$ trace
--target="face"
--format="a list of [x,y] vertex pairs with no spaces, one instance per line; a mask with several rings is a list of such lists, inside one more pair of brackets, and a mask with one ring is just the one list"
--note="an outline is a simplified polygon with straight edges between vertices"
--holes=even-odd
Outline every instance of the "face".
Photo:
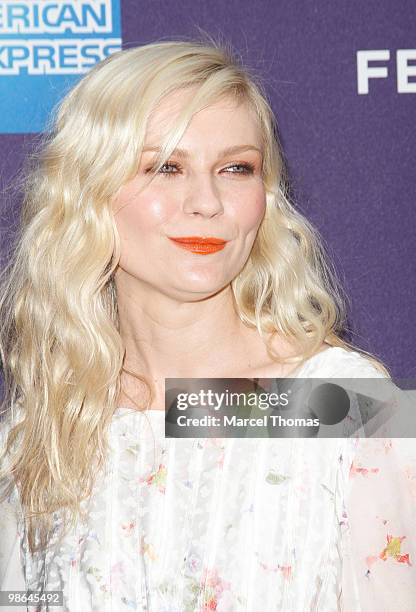
[[265,211],[265,192],[261,175],[262,157],[262,144],[261,133],[256,118],[250,108],[244,104],[237,105],[234,99],[224,99],[200,111],[194,115],[174,152],[152,180],[148,182],[155,160],[155,149],[161,146],[167,127],[171,123],[173,114],[186,102],[189,92],[180,91],[169,95],[150,117],[137,175],[122,187],[113,203],[115,219],[121,242],[121,256],[117,274],[127,273],[136,279],[145,290],[149,286],[176,299],[199,300],[217,292],[226,286],[238,275],[248,258]]

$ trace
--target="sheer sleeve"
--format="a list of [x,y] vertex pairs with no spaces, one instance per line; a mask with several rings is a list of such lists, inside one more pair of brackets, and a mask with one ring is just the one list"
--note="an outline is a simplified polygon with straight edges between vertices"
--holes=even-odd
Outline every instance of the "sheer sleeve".
[[348,478],[348,493],[346,497],[343,518],[343,563],[342,592],[343,612],[415,612],[416,608],[416,447],[414,438],[361,438],[355,441],[355,451]]
[[[21,528],[20,513],[20,506],[16,486],[13,491],[4,501],[0,502],[0,590],[25,590],[25,583],[20,553],[20,540],[19,529]],[[0,421],[0,450],[3,451],[8,430],[4,422]],[[16,610],[16,607],[7,607],[0,608],[6,612]],[[7,483],[3,478],[1,491]],[[4,468],[4,462],[1,467]]]
[[20,557],[20,542],[17,511],[14,505],[11,501],[0,502],[0,531],[1,535],[0,554],[0,590],[25,590],[25,585]]

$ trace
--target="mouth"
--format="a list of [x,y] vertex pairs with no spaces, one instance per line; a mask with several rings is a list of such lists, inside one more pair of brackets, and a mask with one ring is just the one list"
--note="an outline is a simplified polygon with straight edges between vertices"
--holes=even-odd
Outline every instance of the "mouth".
[[179,237],[175,238],[171,237],[168,238],[179,247],[197,254],[206,255],[217,252],[223,249],[227,241],[219,238],[209,237],[190,236],[188,237]]

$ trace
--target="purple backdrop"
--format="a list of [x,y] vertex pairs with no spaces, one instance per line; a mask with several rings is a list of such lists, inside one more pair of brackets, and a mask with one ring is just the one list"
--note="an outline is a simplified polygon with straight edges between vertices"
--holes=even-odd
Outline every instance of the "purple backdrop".
[[[416,10],[413,2],[403,0],[400,5],[384,0],[342,2],[277,0],[260,2],[183,0],[179,3],[163,0],[121,0],[123,48],[181,36],[198,36],[198,27],[218,38],[228,40],[247,63],[262,75],[276,115],[292,181],[293,193],[299,208],[319,229],[351,301],[350,324],[354,331],[352,341],[381,357],[397,378],[416,377],[415,354],[416,335],[414,323],[416,300],[412,281],[416,276],[414,195],[416,147],[412,133],[416,115],[416,93],[398,93],[396,79],[396,53],[398,49],[414,49]],[[2,158],[0,172],[2,187],[9,187],[36,135],[0,135]],[[390,50],[390,59],[376,65],[388,67],[388,77],[369,79],[369,95],[357,94],[357,50]],[[12,231],[20,202],[6,194],[2,199],[2,252]]]

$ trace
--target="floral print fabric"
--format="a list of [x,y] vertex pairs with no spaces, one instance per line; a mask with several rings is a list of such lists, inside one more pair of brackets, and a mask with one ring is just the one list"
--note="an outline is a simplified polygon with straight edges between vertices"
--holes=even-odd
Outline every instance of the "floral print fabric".
[[[373,612],[410,612],[416,610],[416,452],[413,439],[164,439],[164,412],[151,410],[144,414],[122,407],[115,413],[109,432],[111,451],[104,473],[98,476],[92,497],[82,505],[88,518],[60,542],[54,540],[48,552],[29,555],[23,522],[11,520],[14,499],[1,515],[2,533],[6,533],[0,561],[0,575],[2,590],[20,582],[26,589],[64,590],[64,611],[79,612],[100,611],[201,612],[278,612]],[[361,355],[333,347],[311,358],[298,373],[299,377],[372,377],[381,376]]]

